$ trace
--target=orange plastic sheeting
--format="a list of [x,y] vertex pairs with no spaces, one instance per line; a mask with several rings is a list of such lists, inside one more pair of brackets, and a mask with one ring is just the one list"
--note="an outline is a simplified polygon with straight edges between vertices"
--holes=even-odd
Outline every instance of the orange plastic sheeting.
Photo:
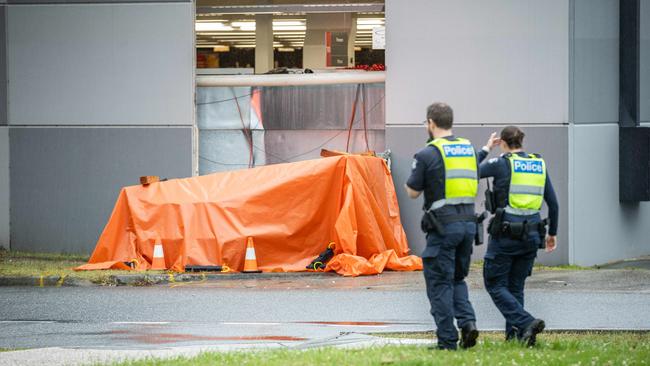
[[162,243],[167,267],[181,273],[186,265],[226,265],[237,272],[243,269],[247,238],[253,237],[259,268],[266,272],[291,271],[306,271],[306,266],[333,240],[336,244],[335,254],[326,269],[344,275],[354,276],[380,273],[385,269],[406,271],[422,269],[421,258],[410,255],[405,234],[400,221],[398,204],[391,175],[382,159],[364,156],[345,155],[314,160],[153,183],[148,186],[131,186],[122,189],[112,214],[89,261],[77,270],[108,269],[127,269],[123,262],[135,261],[135,270],[149,269],[155,243]]

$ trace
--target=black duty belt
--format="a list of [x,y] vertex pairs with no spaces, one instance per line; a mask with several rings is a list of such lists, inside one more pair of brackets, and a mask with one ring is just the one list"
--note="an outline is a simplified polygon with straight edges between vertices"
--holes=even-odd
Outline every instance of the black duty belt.
[[476,222],[477,220],[477,216],[475,215],[450,215],[446,216],[442,216],[438,218],[443,224],[447,224],[459,222]]

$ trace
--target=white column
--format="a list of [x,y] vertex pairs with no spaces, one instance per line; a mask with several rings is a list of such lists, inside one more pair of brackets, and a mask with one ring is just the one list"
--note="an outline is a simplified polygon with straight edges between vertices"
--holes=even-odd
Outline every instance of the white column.
[[255,15],[256,25],[256,37],[255,60],[255,73],[257,74],[264,73],[272,69],[274,60],[273,53],[273,20],[272,15],[268,14]]

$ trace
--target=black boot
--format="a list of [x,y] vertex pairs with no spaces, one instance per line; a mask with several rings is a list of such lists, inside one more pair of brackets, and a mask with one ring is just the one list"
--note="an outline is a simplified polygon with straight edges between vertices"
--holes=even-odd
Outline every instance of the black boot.
[[545,326],[545,322],[541,319],[534,319],[523,331],[521,334],[521,340],[525,343],[527,347],[533,347],[536,343],[536,336],[544,330]]
[[511,330],[506,333],[505,340],[506,342],[513,341],[517,340],[518,337],[517,336],[519,332],[518,331],[514,326]]
[[461,329],[461,339],[459,344],[461,348],[466,349],[473,347],[476,345],[479,333],[477,328],[475,322],[471,321],[464,325]]

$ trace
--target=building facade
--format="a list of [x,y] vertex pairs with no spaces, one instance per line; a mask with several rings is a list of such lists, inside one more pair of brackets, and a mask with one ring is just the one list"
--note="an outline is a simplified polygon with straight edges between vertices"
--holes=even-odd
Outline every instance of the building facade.
[[[455,109],[457,134],[470,138],[479,147],[490,134],[511,123],[525,129],[527,150],[544,155],[561,203],[559,245],[557,252],[539,255],[548,264],[570,263],[588,265],[650,254],[650,203],[620,203],[619,194],[620,5],[626,0],[408,0],[386,0],[386,115],[385,146],[393,151],[393,171],[404,226],[414,253],[419,254],[425,243],[419,228],[421,202],[407,199],[402,187],[409,173],[414,152],[427,138],[422,123],[427,105],[434,101],[446,101]],[[170,178],[190,176],[198,171],[194,57],[195,4],[190,1],[0,0],[0,246],[21,250],[89,253],[109,216],[120,187],[133,184],[140,175],[154,174]],[[650,127],[650,1],[639,0],[639,125]],[[474,255],[479,259],[484,249],[478,247]]]

